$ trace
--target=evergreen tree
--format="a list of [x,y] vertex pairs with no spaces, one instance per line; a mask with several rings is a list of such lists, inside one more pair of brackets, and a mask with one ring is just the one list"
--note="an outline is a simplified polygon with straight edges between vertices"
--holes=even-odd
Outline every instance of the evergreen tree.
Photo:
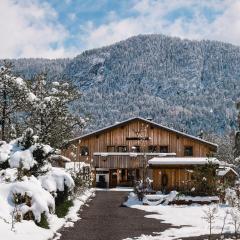
[[0,69],[0,114],[1,136],[1,140],[8,140],[16,135],[16,131],[14,126],[18,124],[21,120],[21,116],[27,109],[29,104],[31,104],[35,97],[30,91],[22,78],[17,77],[12,74],[12,64],[4,61],[4,65]]
[[75,101],[79,99],[80,95],[78,91],[74,87],[68,83],[60,82],[50,82],[46,80],[46,74],[40,74],[32,80],[31,89],[37,97],[28,115],[26,123],[29,126],[36,132],[39,137],[39,141],[42,143],[49,144],[54,147],[58,147],[62,144],[65,139],[71,138],[73,133],[77,128],[81,128],[84,124],[84,120],[80,117],[78,113],[74,113],[72,107],[71,109],[71,104]]
[[237,103],[237,108],[239,112],[238,115],[238,131],[236,132],[235,141],[235,147],[234,151],[235,157],[236,158],[240,160],[239,157],[240,159],[240,102]]

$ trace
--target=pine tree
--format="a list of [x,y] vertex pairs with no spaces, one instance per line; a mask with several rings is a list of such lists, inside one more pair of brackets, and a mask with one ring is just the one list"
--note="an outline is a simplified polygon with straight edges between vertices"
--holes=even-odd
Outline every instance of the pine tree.
[[21,122],[21,115],[24,115],[25,111],[28,109],[28,105],[32,104],[32,102],[36,97],[31,93],[23,79],[18,77],[14,76],[12,72],[12,64],[8,62],[4,62],[4,66],[0,68],[0,112],[1,136],[1,140],[8,140],[16,135],[16,130],[14,126]]
[[70,138],[76,128],[81,128],[84,123],[83,119],[77,114],[74,113],[71,107],[71,103],[79,99],[80,95],[78,91],[71,85],[67,83],[62,82],[50,82],[46,81],[46,74],[40,74],[32,80],[31,89],[37,97],[35,104],[32,105],[32,109],[29,113],[26,124],[31,127],[36,132],[39,137],[39,141],[45,144],[49,144],[54,147],[58,147],[62,144],[64,140]]

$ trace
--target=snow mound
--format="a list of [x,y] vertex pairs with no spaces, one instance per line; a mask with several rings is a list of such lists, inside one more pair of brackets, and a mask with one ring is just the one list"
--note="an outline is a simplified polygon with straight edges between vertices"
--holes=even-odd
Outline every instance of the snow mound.
[[29,177],[31,178],[24,177],[24,180],[20,182],[20,181],[13,183],[11,188],[10,190],[10,194],[19,194],[22,196],[26,196],[26,195],[31,198],[31,206],[26,205],[26,203],[21,204],[20,207],[20,211],[23,215],[31,210],[33,214],[35,219],[38,223],[41,219],[41,213],[45,213],[47,217],[51,211],[54,211],[55,207],[55,202],[53,197],[49,192],[42,188],[40,181],[33,176]]
[[15,168],[8,168],[4,170],[0,170],[0,182],[12,182],[16,180],[17,178],[17,169]]
[[13,168],[17,168],[22,167],[23,169],[30,170],[37,162],[34,160],[32,152],[31,153],[30,149],[26,149],[28,150],[18,151],[14,152],[10,157],[9,162],[10,167]]
[[172,191],[168,194],[163,194],[149,195],[145,195],[143,199],[143,204],[153,206],[160,205],[158,204],[168,205],[174,203],[181,202],[182,204],[187,203],[204,203],[204,204],[213,202],[217,202],[219,201],[219,197],[215,196],[194,196],[196,197],[191,196],[179,195],[180,194],[176,191]]
[[11,150],[13,147],[12,145],[5,142],[6,141],[1,141],[0,144],[0,163],[2,163],[8,160],[10,155]]
[[41,183],[43,188],[50,192],[57,192],[57,190],[62,191],[64,191],[64,187],[66,186],[70,189],[68,190],[72,190],[75,185],[73,180],[70,174],[65,171],[64,169],[60,168],[53,167],[47,174],[43,176],[39,176],[39,180]]

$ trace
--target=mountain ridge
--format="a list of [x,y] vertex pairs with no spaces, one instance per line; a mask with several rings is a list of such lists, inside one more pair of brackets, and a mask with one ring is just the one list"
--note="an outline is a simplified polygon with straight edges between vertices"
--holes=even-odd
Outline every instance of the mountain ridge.
[[240,47],[227,43],[205,40],[198,41],[186,40],[175,37],[170,37],[162,35],[153,34],[135,36],[109,46],[85,51],[72,59],[63,59],[51,60],[41,59],[37,61],[25,59],[14,60],[17,74],[27,78],[39,72],[48,70],[51,79],[66,78],[74,83],[83,93],[80,105],[82,112],[92,116],[93,120],[87,131],[93,130],[134,116],[146,117],[151,116],[156,122],[196,135],[201,131],[221,133],[233,131],[236,126],[236,116],[235,103],[240,96]]

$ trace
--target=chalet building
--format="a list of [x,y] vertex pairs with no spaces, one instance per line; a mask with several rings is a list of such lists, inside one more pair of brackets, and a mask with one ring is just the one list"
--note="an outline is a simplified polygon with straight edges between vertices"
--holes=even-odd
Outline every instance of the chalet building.
[[[164,126],[143,118],[135,117],[88,134],[79,137],[71,140],[63,151],[65,156],[75,161],[83,161],[91,164],[95,175],[96,186],[101,187],[132,186],[133,182],[147,175],[154,180],[153,186],[157,190],[166,187],[181,187],[182,182],[189,180],[190,176],[188,169],[195,164],[203,164],[208,157],[212,156],[217,149],[217,145],[204,140]],[[191,159],[191,163],[185,162]]]

